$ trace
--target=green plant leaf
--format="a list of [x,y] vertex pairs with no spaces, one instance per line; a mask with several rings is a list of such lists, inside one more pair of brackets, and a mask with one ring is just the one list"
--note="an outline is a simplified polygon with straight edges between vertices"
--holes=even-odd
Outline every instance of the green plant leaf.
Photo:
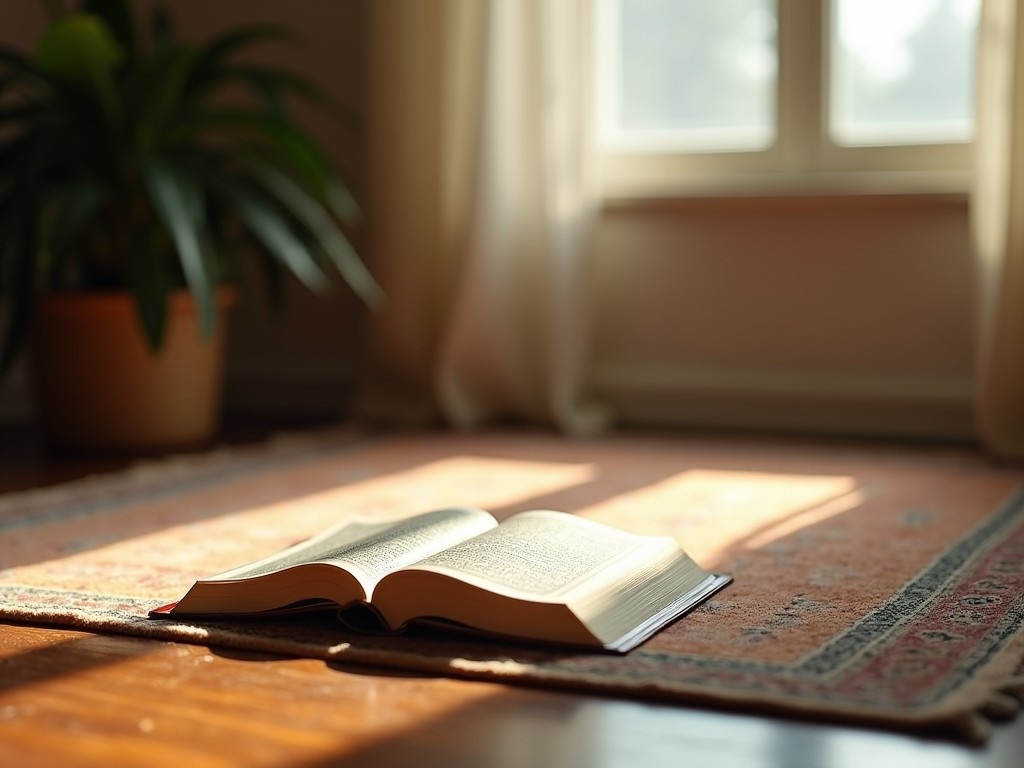
[[201,328],[206,335],[212,333],[216,319],[214,303],[215,280],[212,264],[200,239],[200,229],[196,220],[196,211],[202,208],[202,198],[198,187],[190,177],[162,158],[155,156],[146,156],[140,161],[140,169],[157,214],[175,246],[186,280],[198,307]]
[[148,228],[144,228],[130,237],[129,282],[134,297],[137,313],[147,341],[151,349],[156,351],[161,348],[165,335],[168,296],[170,289],[170,282],[165,263],[155,243],[156,239]]
[[289,177],[268,163],[258,163],[253,166],[254,176],[260,180],[268,192],[311,231],[346,282],[365,303],[372,308],[378,308],[385,299],[383,291],[361,260],[353,247],[322,205]]
[[83,0],[80,10],[86,13],[92,14],[102,19],[121,47],[129,55],[133,55],[137,52],[136,32],[130,8],[125,0]]
[[183,112],[181,104],[186,95],[186,86],[197,60],[195,49],[187,46],[169,46],[140,67],[134,86],[135,93],[134,110],[136,146],[142,149],[150,149],[157,145],[157,137],[166,130],[169,124],[173,124],[175,116]]
[[50,268],[53,284],[60,284],[60,278],[64,273],[68,253],[78,237],[100,208],[106,197],[106,192],[99,184],[85,182],[80,184],[72,185],[59,190],[53,204],[53,214],[48,246],[51,261]]
[[229,82],[236,81],[253,85],[257,85],[261,88],[270,87],[283,93],[287,92],[301,97],[317,104],[324,105],[330,102],[324,93],[309,80],[293,72],[264,66],[248,65],[233,65],[222,67],[217,75],[218,79]]
[[247,64],[226,64],[213,71],[209,77],[208,88],[232,87],[238,84],[247,88],[267,105],[267,114],[281,116],[287,113],[287,97],[296,97],[341,123],[349,131],[357,131],[361,121],[354,110],[332,98],[311,80],[295,72],[280,68]]
[[74,13],[58,21],[47,29],[40,39],[36,53],[36,63],[42,72],[68,82],[94,85],[99,78],[110,80],[114,69],[123,60],[124,52],[107,25],[99,16],[86,13]]
[[207,77],[240,49],[261,41],[276,40],[284,40],[293,38],[292,33],[281,25],[269,24],[254,24],[234,29],[225,33],[209,42],[205,45],[202,58],[203,64],[197,71],[197,75]]
[[36,62],[41,72],[58,82],[66,83],[91,92],[99,105],[111,131],[115,131],[121,114],[120,104],[114,82],[114,70],[124,58],[124,52],[101,17],[83,13],[75,13],[64,18],[49,27],[43,34],[37,47]]
[[327,183],[327,199],[334,213],[345,225],[354,227],[361,223],[363,217],[361,208],[348,187],[339,178],[330,178]]
[[324,293],[330,284],[327,276],[303,242],[296,236],[283,217],[256,192],[243,186],[220,179],[218,185],[223,194],[246,227],[263,247],[290,270],[307,288],[316,293]]
[[253,140],[263,153],[273,155],[290,168],[321,195],[326,195],[326,184],[331,175],[331,167],[326,155],[313,140],[291,123],[278,117],[246,110],[219,110],[200,113],[196,119],[202,123],[204,131],[236,133]]
[[154,9],[147,19],[135,16],[131,0],[61,0],[82,10],[56,16],[32,56],[0,45],[0,290],[12,315],[0,330],[3,359],[10,359],[32,315],[37,281],[81,276],[83,286],[129,285],[135,293],[141,323],[151,346],[161,342],[167,292],[184,282],[195,299],[204,332],[215,327],[215,290],[224,275],[245,275],[231,263],[239,243],[254,249],[267,273],[266,288],[274,304],[283,297],[289,273],[316,292],[330,286],[336,270],[370,306],[379,302],[383,294],[347,239],[348,226],[359,222],[359,207],[337,178],[328,154],[285,114],[294,97],[319,106],[332,106],[308,80],[286,69],[246,58],[258,45],[290,38],[290,32],[276,25],[240,27],[200,45],[175,43],[168,18],[157,3],[143,2],[139,8]]
[[212,89],[221,85],[223,81],[222,73],[226,62],[241,49],[261,41],[282,40],[291,37],[290,33],[283,27],[276,25],[251,25],[227,32],[202,46],[199,58],[188,87],[190,91],[195,93],[197,98],[201,98]]
[[283,96],[282,90],[275,84],[268,79],[258,77],[244,78],[240,78],[262,103],[264,112],[268,115],[280,120],[286,121],[288,117],[287,105]]
[[53,92],[45,76],[30,59],[18,51],[4,46],[0,46],[0,72],[7,72],[0,81],[0,96],[7,103],[26,101],[38,104]]
[[20,74],[28,74],[36,77],[40,76],[39,70],[29,57],[23,54],[22,52],[7,46],[0,46],[0,64],[6,68]]

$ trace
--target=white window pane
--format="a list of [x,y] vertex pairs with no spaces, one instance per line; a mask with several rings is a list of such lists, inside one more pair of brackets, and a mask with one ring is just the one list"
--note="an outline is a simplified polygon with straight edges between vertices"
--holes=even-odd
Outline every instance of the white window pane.
[[831,127],[833,140],[846,145],[895,144],[964,141],[970,140],[973,128],[973,64],[979,0],[833,0],[831,104]]
[[774,100],[777,65],[775,3],[771,0],[598,0],[596,60],[600,139],[607,145],[650,150],[734,150],[761,149],[774,141]]

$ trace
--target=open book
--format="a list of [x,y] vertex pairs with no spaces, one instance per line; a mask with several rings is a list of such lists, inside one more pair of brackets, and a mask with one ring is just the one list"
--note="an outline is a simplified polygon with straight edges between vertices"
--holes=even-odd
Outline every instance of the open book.
[[414,622],[428,622],[521,640],[597,648],[626,652],[730,582],[732,577],[707,573],[685,554],[671,537],[639,536],[562,512],[539,510],[516,514],[500,524],[487,512],[472,508],[447,508],[388,522],[352,520],[267,558],[196,582],[179,602],[151,611],[153,618],[258,615],[333,605],[346,609],[369,606],[384,630],[399,630]]

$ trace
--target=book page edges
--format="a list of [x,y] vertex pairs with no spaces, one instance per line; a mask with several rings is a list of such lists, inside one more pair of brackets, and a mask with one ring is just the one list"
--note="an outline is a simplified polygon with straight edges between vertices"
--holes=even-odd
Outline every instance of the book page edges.
[[[302,603],[331,602],[341,607],[367,598],[357,575],[350,569],[326,562],[314,562],[290,567],[283,570],[242,579],[205,579],[197,581],[173,607],[165,612],[173,615],[238,614],[252,614],[288,611],[295,605]],[[162,608],[157,615],[164,615]]]
[[684,593],[649,618],[620,637],[603,645],[605,650],[621,653],[626,653],[647,640],[667,625],[688,613],[733,581],[733,576],[725,574],[709,574],[707,578],[696,587]]
[[[462,634],[539,644],[591,649],[602,648],[606,651],[623,654],[637,647],[669,624],[684,616],[733,581],[732,575],[710,574],[697,587],[683,594],[648,619],[612,642],[589,644],[544,640],[489,631],[443,618],[422,616],[411,619],[402,627],[389,627],[376,607],[362,601],[355,601],[345,606],[335,606],[343,624],[361,633],[388,634],[399,632],[406,627],[416,625]],[[261,617],[310,610],[312,605],[303,609],[296,607],[252,614],[208,614],[206,618],[221,616],[225,618]],[[175,602],[149,611],[152,618],[174,618]],[[366,613],[355,619],[359,609]]]

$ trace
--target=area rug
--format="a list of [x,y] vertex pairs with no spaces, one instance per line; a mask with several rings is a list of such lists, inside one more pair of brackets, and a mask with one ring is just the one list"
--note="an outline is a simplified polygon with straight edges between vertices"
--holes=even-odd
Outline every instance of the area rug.
[[[263,444],[142,464],[127,471],[0,497],[0,619],[41,623],[428,673],[923,731],[983,742],[994,719],[1012,716],[1024,696],[1024,475],[1017,469],[995,467],[968,450],[691,435],[619,435],[595,439],[572,439],[533,432],[369,434],[351,428],[278,438]],[[324,617],[252,621],[188,623],[149,619],[147,611],[181,596],[194,580],[251,561],[305,538],[351,514],[388,516],[452,505],[479,505],[502,517],[529,508],[561,509],[642,533],[670,533],[706,568],[733,574],[734,584],[627,655],[583,653],[422,632],[395,637],[357,634]]]

